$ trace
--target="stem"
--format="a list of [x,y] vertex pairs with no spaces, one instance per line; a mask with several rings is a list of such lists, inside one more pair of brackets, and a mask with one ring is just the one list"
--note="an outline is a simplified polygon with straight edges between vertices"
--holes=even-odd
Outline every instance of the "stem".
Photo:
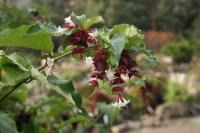
[[[28,77],[30,78],[25,79],[14,86],[12,87],[14,88],[7,93],[1,98],[0,99],[0,103],[6,98],[14,91],[20,86],[24,83],[28,83],[32,81],[33,79],[34,81],[33,77]],[[55,62],[68,55],[72,53],[73,52],[67,52],[69,53],[65,53],[61,55],[57,56],[53,58]],[[47,64],[43,65],[38,68],[38,71],[41,71],[47,67]],[[94,47],[89,47],[89,49],[92,48]],[[60,93],[62,95],[59,91],[56,92]]]
[[[0,99],[0,103],[5,99],[13,92],[20,86],[24,83],[28,83],[32,81],[33,79],[34,78],[31,77],[27,78],[20,82],[11,88],[14,88],[12,89],[2,97]],[[69,54],[71,54],[71,52],[67,53],[65,53],[59,56],[52,58],[56,61],[68,55]],[[39,71],[41,71],[47,67],[47,64],[44,65],[39,67],[38,70]]]
[[7,93],[0,99],[0,103],[6,98],[14,91],[25,82],[31,79],[29,78],[26,79],[20,82],[14,86],[13,85],[13,89],[12,89]]

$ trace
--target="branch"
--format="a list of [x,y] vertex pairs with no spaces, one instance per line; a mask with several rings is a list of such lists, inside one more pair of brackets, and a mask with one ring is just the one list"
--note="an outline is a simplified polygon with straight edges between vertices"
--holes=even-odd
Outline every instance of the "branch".
[[[34,81],[33,77],[28,77],[30,78],[27,78],[20,82],[14,86],[13,85],[13,89],[12,89],[1,98],[0,99],[0,103],[5,99],[14,91],[20,86],[25,83],[27,84],[28,83],[32,81],[33,79]],[[65,53],[61,55],[54,57],[53,58],[55,62],[70,54],[72,54],[72,52],[67,52],[69,53]],[[41,71],[45,69],[48,65],[47,64],[40,66],[38,69],[38,71]],[[94,48],[94,46],[92,46],[88,48],[88,50]]]
[[[13,92],[19,87],[23,84],[26,83],[26,84],[32,81],[33,79],[34,81],[33,77],[28,77],[30,78],[27,78],[23,80],[14,86],[13,86],[11,90],[2,97],[0,99],[0,103],[5,99]],[[70,53],[65,53],[61,55],[57,56],[53,58],[56,62],[57,61],[62,58],[72,53],[73,52],[68,52]],[[38,71],[40,71],[44,70],[47,66],[47,64],[43,65],[38,68]]]

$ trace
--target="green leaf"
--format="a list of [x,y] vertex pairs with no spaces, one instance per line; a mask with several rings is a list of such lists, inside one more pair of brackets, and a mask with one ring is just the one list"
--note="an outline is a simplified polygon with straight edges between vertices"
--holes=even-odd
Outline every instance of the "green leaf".
[[75,91],[71,93],[71,95],[77,107],[81,107],[82,103],[82,98],[81,94],[77,91]]
[[64,126],[69,125],[75,123],[82,123],[87,121],[88,119],[88,118],[82,115],[78,115],[74,116],[69,119],[65,122],[63,122],[61,126]]
[[114,121],[118,113],[118,112],[111,104],[99,103],[98,102],[98,107],[101,113],[108,115],[109,121],[109,123],[111,126]]
[[52,34],[57,31],[57,28],[55,24],[49,23],[44,23],[46,24],[42,24],[40,25],[41,29],[42,29],[48,32],[48,33],[52,33]]
[[100,16],[93,16],[95,17],[88,18],[84,24],[84,28],[88,28],[95,24],[100,23],[104,23],[104,19]]
[[68,45],[66,48],[65,46],[64,53],[68,53],[72,52],[75,47],[74,45]]
[[37,32],[33,32],[33,30],[29,29],[33,27],[31,25],[23,25],[18,28],[14,29],[8,29],[1,32],[0,33],[0,47],[9,47],[7,46],[16,47],[22,47],[35,49],[47,52],[52,52],[53,50],[53,44],[51,39],[51,35],[45,31],[44,30],[40,30]]
[[0,132],[3,133],[18,133],[18,130],[17,132],[15,121],[13,120],[9,117],[8,116],[7,114],[0,112]]
[[84,24],[86,20],[86,15],[84,14],[80,16],[79,16],[72,17],[72,20],[75,20],[73,21],[82,27],[84,27]]
[[18,54],[16,53],[14,53],[8,56],[2,51],[0,51],[0,63],[1,75],[1,79],[0,81],[5,85],[1,85],[2,88],[6,86],[12,86],[16,85],[19,82],[31,76],[30,68],[31,70],[31,64],[24,58]]
[[98,41],[101,45],[100,44],[101,48],[106,49],[107,49],[111,46],[110,43],[110,34],[111,32],[109,31],[111,30],[105,27],[102,29],[98,30],[96,34],[98,34],[96,36],[98,37],[96,37]]
[[139,34],[139,32],[137,28],[133,25],[125,24],[119,24],[121,25],[116,25],[114,26],[111,34],[113,35],[118,34],[124,34],[129,38],[130,38]]
[[115,35],[111,40],[111,44],[114,50],[115,57],[117,61],[117,66],[120,59],[121,55],[121,54],[125,46],[125,45],[128,41],[125,35],[123,34],[117,34],[119,35]]
[[37,69],[33,67],[32,66],[31,72],[31,76],[38,80],[42,81],[46,81],[47,77],[46,79],[46,76]]
[[41,29],[40,25],[39,24],[35,24],[31,26],[27,32],[27,33],[31,34],[29,33],[34,33],[40,31]]
[[13,64],[17,66],[20,70],[25,71],[29,71],[29,70],[31,67],[27,60],[20,55],[16,53],[14,53],[8,56],[1,50],[0,51],[0,68],[4,65]]
[[61,90],[68,93],[72,93],[75,89],[72,81],[70,80],[62,80],[52,75],[51,75],[47,77],[47,79],[50,84],[58,86]]
[[28,96],[28,91],[29,91],[27,87],[24,85],[20,85],[22,86],[18,87],[18,89],[17,89],[12,93],[11,94],[9,97],[9,98],[13,98],[13,99],[18,101],[22,103],[24,103]]

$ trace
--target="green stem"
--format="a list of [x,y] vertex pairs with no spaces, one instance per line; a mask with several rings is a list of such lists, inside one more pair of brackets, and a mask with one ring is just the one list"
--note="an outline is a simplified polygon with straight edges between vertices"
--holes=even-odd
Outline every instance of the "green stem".
[[26,79],[20,82],[14,86],[13,85],[13,89],[12,89],[7,93],[0,99],[0,103],[5,99],[13,92],[25,82],[31,79],[29,78]]
[[[4,100],[13,92],[24,83],[28,83],[32,81],[33,79],[34,78],[31,77],[27,78],[20,82],[14,86],[13,86],[11,90],[2,97],[0,99],[0,103]],[[69,53],[65,53],[59,56],[52,58],[56,61],[72,53],[70,51]],[[38,69],[38,71],[41,71],[47,67],[46,63],[45,65],[40,66]],[[57,91],[57,92],[61,94],[61,93]]]

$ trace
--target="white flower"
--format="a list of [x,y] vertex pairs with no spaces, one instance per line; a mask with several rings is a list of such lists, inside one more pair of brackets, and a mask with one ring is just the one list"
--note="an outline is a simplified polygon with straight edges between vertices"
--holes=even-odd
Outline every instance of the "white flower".
[[65,28],[61,28],[61,27],[60,25],[54,33],[54,36],[60,36],[64,34],[67,29]]
[[106,76],[109,80],[113,80],[115,77],[114,73],[116,72],[109,70],[108,71],[104,71],[106,72]]
[[70,15],[69,17],[68,17],[64,19],[65,21],[66,24],[67,22],[70,26],[74,27],[75,25],[75,24],[72,20]]
[[47,76],[52,74],[54,69],[55,64],[55,60],[51,58],[47,58],[47,67],[46,74]]
[[85,64],[88,64],[86,65],[91,66],[93,63],[92,57],[86,57],[85,60]]
[[93,38],[95,37],[94,33],[90,32],[91,33],[87,33]]
[[123,96],[122,98],[118,99],[118,101],[114,101],[116,102],[112,103],[112,107],[113,106],[116,108],[120,109],[127,106],[129,104],[130,100],[126,100]]

